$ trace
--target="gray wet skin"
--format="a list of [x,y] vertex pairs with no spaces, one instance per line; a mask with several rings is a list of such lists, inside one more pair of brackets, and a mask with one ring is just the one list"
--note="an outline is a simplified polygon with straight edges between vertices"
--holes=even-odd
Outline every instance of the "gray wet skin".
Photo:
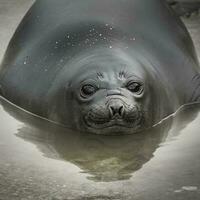
[[105,1],[92,0],[80,1],[62,0],[58,2],[51,0],[38,0],[29,11],[18,28],[10,43],[1,66],[0,75],[1,92],[4,97],[15,104],[33,113],[77,130],[101,134],[134,133],[144,129],[150,127],[178,109],[181,105],[192,102],[199,101],[200,84],[199,73],[199,66],[194,48],[190,37],[185,27],[168,6],[166,2],[157,0],[115,0]]

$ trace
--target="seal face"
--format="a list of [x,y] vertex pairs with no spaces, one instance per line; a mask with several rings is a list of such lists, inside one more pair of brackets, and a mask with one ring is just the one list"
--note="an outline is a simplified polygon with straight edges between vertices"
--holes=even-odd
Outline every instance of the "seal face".
[[[142,124],[143,114],[142,107],[135,102],[133,95],[129,94],[125,91],[120,88],[115,90],[107,90],[107,97],[105,97],[98,102],[86,108],[82,113],[84,122],[88,129],[95,130],[92,132],[97,132],[97,130],[104,131],[103,129],[110,132],[121,132],[125,129],[131,129],[132,132],[140,128]],[[139,92],[141,86],[135,81],[131,84],[134,86],[127,86],[130,87],[135,87],[133,94]]]
[[[85,128],[91,131],[96,133],[101,132],[121,132],[134,131],[139,129],[143,125],[145,116],[144,115],[143,107],[141,102],[144,97],[145,91],[145,84],[143,79],[130,71],[124,71],[127,69],[122,69],[121,66],[117,67],[113,69],[110,67],[110,63],[106,62],[106,66],[109,65],[109,70],[98,72],[85,77],[81,82],[77,92],[77,98],[82,108],[81,117],[83,121]],[[109,77],[107,76],[109,73]]]
[[[157,116],[151,113],[161,113],[153,111],[154,106],[152,102],[153,100],[158,103],[157,106],[159,105],[158,98],[153,91],[156,87],[150,92],[150,88],[155,84],[153,78],[150,73],[150,69],[148,73],[147,73],[141,63],[133,58],[128,59],[126,55],[122,56],[122,51],[120,54],[114,50],[108,53],[104,48],[100,48],[92,52],[87,52],[87,55],[84,55],[84,60],[74,63],[80,63],[82,67],[78,67],[82,71],[78,70],[72,77],[70,87],[66,87],[66,94],[65,99],[68,99],[66,106],[66,112],[70,110],[70,115],[74,122],[77,129],[98,134],[135,133],[150,126]],[[64,119],[66,114],[66,113],[63,113]],[[72,96],[73,101],[69,98]],[[167,100],[167,96],[163,94]],[[68,116],[65,120],[69,120]]]

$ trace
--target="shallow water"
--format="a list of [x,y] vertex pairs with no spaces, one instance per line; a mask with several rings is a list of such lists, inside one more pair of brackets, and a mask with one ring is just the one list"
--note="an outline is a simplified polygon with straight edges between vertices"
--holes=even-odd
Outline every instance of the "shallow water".
[[[110,199],[115,200],[119,199],[132,200],[184,200],[189,199],[196,200],[200,199],[200,105],[196,104],[184,107],[171,117],[152,129],[133,135],[107,137],[74,132],[58,126],[24,112],[1,98],[0,117],[0,199],[7,200],[47,199],[48,200],[66,199],[83,200],[81,199],[101,200]],[[0,49],[0,57],[1,57],[9,40],[22,16],[32,2],[31,0],[0,0],[0,41],[2,41]],[[199,37],[200,25],[200,17],[196,16],[192,16],[192,18],[184,20],[195,42],[196,48],[200,50],[200,41]]]
[[24,112],[16,107],[1,99],[0,116],[1,120],[0,147],[0,197],[3,199],[134,199],[199,199],[200,191],[200,177],[199,173],[200,163],[200,136],[199,132],[200,128],[200,104],[186,106],[177,112],[176,115],[171,117],[152,129],[134,135],[116,136],[102,136],[80,133],[76,133],[43,120]]

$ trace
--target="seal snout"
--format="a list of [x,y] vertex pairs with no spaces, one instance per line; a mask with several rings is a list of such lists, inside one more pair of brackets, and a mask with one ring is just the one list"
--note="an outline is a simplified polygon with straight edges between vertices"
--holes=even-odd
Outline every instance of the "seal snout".
[[107,100],[106,102],[99,104],[95,104],[92,109],[88,112],[87,113],[85,118],[85,122],[88,126],[92,128],[97,129],[109,128],[108,131],[111,128],[115,129],[116,128],[121,130],[124,128],[133,129],[137,129],[141,120],[142,115],[140,109],[135,103],[130,101],[122,96],[113,96],[111,95]]

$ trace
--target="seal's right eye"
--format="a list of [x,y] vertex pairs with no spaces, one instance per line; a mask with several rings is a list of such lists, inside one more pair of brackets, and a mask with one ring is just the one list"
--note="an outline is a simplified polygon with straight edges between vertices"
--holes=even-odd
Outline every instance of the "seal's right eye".
[[143,84],[139,82],[131,81],[126,85],[128,86],[126,86],[128,90],[129,90],[135,94],[137,95],[141,95],[143,93],[144,87],[143,89]]
[[98,88],[90,84],[86,84],[88,85],[83,85],[81,88],[81,95],[84,99],[85,98],[92,96],[95,92],[96,94],[97,89]]

